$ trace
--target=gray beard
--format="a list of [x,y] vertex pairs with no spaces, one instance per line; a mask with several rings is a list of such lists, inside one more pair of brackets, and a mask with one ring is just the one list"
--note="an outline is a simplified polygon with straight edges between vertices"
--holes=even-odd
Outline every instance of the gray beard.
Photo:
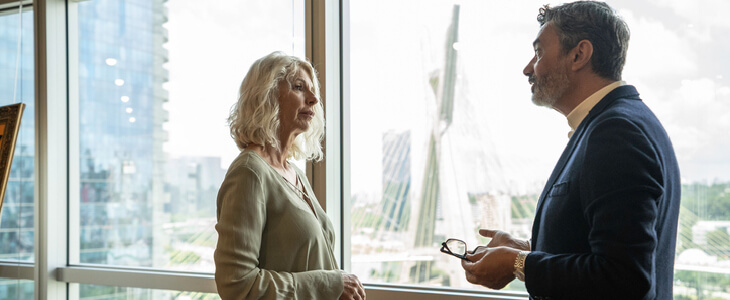
[[564,95],[570,84],[567,74],[564,70],[559,72],[555,72],[548,74],[543,77],[535,77],[535,91],[532,96],[532,101],[535,105],[554,108],[554,104]]

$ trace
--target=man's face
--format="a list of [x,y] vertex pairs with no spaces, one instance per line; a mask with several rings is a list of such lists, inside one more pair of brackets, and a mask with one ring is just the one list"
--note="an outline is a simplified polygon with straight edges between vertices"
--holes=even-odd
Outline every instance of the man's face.
[[568,55],[563,55],[561,51],[561,47],[557,33],[552,23],[546,23],[540,30],[537,38],[533,43],[535,55],[523,71],[531,85],[532,97],[533,103],[540,106],[554,107],[555,103],[561,99],[570,86],[570,81],[568,76],[569,60]]

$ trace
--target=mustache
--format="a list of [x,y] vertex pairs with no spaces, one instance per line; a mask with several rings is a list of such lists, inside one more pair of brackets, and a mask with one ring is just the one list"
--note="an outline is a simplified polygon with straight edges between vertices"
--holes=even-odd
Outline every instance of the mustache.
[[534,75],[533,76],[529,76],[528,78],[528,82],[529,84],[533,84],[536,83],[536,79]]

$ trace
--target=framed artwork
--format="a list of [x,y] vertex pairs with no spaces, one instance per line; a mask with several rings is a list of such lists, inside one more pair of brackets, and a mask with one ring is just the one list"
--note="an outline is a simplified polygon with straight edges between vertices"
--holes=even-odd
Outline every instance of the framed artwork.
[[25,106],[23,103],[9,105],[0,107],[0,215],[2,211],[2,207],[11,167],[14,153],[16,140],[20,126],[21,119]]

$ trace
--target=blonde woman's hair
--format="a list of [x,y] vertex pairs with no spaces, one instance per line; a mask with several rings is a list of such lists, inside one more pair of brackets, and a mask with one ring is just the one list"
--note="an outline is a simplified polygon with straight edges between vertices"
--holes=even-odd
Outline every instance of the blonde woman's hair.
[[[303,59],[277,51],[259,59],[253,63],[241,84],[237,103],[232,106],[228,121],[231,135],[240,150],[251,144],[256,144],[281,150],[280,142],[277,135],[280,123],[279,116],[279,82],[286,80],[290,89],[291,88],[296,75],[301,68],[312,78],[313,92],[317,99],[320,100],[319,87],[316,71],[309,62]],[[289,158],[320,161],[323,157],[321,145],[324,135],[324,122],[322,102],[318,101],[313,110],[315,114],[307,131],[298,135],[286,156]]]

